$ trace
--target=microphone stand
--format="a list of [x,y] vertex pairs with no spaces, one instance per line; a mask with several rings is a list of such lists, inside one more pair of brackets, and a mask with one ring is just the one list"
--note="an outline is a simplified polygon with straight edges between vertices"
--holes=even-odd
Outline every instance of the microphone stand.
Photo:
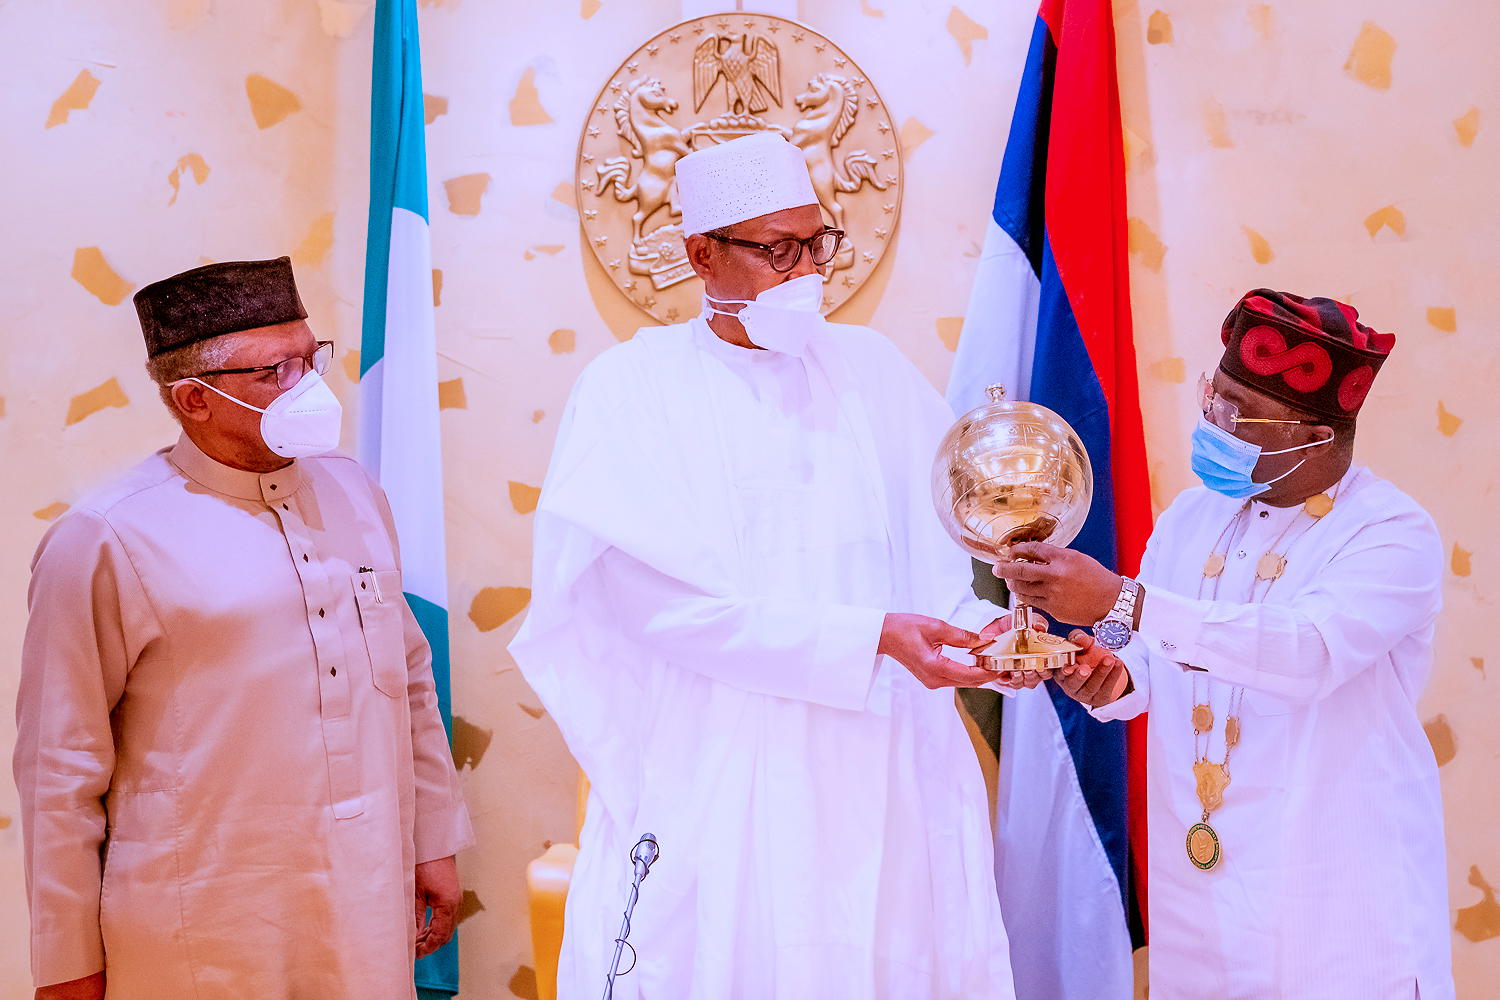
[[[607,977],[604,1000],[612,1000],[614,983],[617,976],[627,974],[634,969],[636,955],[635,950],[627,941],[631,927],[633,911],[639,897],[640,886],[659,854],[657,842],[652,834],[645,832],[631,851],[634,873],[619,935],[615,940],[616,947]],[[622,973],[617,971],[625,947],[631,947],[633,964]]]

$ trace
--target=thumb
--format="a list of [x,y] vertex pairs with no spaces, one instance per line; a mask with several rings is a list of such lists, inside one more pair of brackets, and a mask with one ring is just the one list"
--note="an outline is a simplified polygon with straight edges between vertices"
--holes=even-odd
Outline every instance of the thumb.
[[985,642],[980,635],[938,620],[936,627],[929,633],[935,641],[950,647],[973,648]]
[[1009,550],[1012,559],[1022,559],[1044,563],[1049,561],[1055,547],[1045,542],[1019,542],[1011,546]]

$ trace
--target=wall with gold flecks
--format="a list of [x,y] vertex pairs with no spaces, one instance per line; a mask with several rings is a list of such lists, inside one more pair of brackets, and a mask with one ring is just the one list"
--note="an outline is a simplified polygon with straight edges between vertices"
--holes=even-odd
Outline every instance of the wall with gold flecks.
[[[1500,8],[1472,3],[1194,2],[1163,6],[1116,0],[1134,307],[1152,486],[1158,509],[1191,481],[1185,458],[1195,376],[1216,361],[1218,322],[1241,291],[1262,285],[1343,298],[1401,341],[1365,408],[1359,456],[1428,506],[1443,533],[1450,559],[1436,673],[1420,708],[1444,779],[1454,949],[1460,996],[1479,997],[1500,975],[1500,799],[1500,659],[1485,647],[1500,570],[1493,518],[1500,467],[1493,445],[1500,357],[1488,330],[1500,296],[1487,271],[1500,218],[1492,180],[1500,174],[1500,84],[1491,49],[1500,32]],[[339,343],[333,382],[355,424],[367,175],[371,0],[119,0],[106,4],[0,4],[6,239],[0,243],[0,446],[10,477],[0,510],[0,704],[14,699],[30,552],[47,526],[87,489],[175,437],[146,377],[130,294],[146,282],[206,261],[292,254],[316,332]],[[522,884],[525,862],[574,834],[576,772],[554,727],[504,651],[528,603],[530,520],[566,393],[583,364],[648,320],[615,289],[582,241],[572,187],[580,129],[601,85],[635,47],[682,17],[680,0],[420,0],[451,595],[456,753],[482,845],[463,857],[465,998],[535,997]],[[945,382],[975,266],[1035,9],[1030,0],[800,0],[800,18],[842,46],[881,91],[904,147],[906,179],[900,226],[873,277],[835,317],[879,327],[939,386]],[[0,782],[0,923],[25,926],[16,790]],[[20,996],[29,987],[23,934],[0,945],[0,996]],[[0,748],[8,752],[15,727],[0,711]]]

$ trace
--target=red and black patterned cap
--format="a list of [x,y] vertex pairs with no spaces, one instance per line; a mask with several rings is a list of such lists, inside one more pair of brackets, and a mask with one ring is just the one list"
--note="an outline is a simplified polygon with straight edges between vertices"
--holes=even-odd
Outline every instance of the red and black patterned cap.
[[1358,313],[1352,306],[1323,297],[1308,298],[1267,289],[1257,289],[1245,294],[1223,322],[1222,339],[1226,349],[1218,367],[1224,374],[1246,386],[1312,414],[1337,422],[1353,422],[1380,368],[1395,344],[1395,335],[1377,332],[1358,322]]

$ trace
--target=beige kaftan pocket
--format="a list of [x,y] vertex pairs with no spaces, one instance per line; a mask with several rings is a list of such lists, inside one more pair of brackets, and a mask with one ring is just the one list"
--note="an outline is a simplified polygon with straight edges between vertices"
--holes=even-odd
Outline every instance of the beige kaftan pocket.
[[404,697],[407,689],[407,670],[403,615],[404,601],[400,571],[380,571],[353,574],[352,582],[374,686],[389,697]]

